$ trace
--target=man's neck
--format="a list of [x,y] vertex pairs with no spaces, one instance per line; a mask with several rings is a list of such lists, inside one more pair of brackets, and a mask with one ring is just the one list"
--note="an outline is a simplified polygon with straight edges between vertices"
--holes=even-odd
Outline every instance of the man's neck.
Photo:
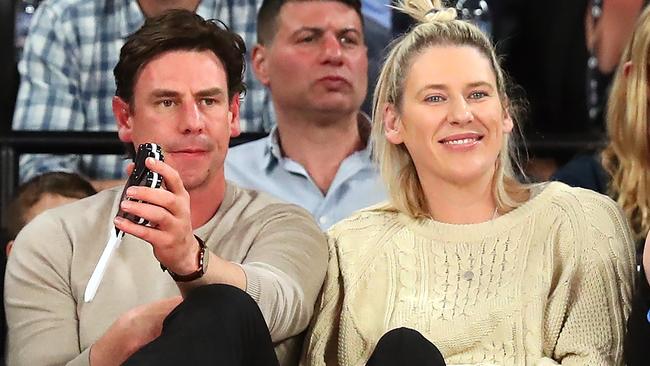
[[139,5],[145,17],[149,18],[154,17],[160,15],[166,11],[172,9],[183,9],[194,12],[197,8],[201,0],[138,0]]
[[343,160],[353,153],[365,148],[365,137],[360,134],[358,120],[358,112],[342,115],[315,115],[307,116],[299,114],[278,113],[276,108],[279,141],[282,149],[283,155],[301,164],[323,193],[327,192]]
[[213,179],[207,184],[189,190],[191,215],[192,229],[195,229],[207,223],[216,213],[222,203],[225,196],[226,185],[222,171],[221,177],[217,179]]

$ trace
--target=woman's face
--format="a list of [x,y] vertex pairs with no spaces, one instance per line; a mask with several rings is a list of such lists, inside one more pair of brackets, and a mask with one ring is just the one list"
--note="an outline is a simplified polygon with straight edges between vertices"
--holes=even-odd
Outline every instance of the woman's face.
[[386,139],[393,144],[404,144],[410,153],[422,182],[430,182],[436,184],[443,182],[459,185],[474,183],[479,179],[491,182],[505,134],[512,130],[513,122],[501,102],[497,89],[495,75],[487,58],[471,46],[431,46],[413,58],[405,83],[401,108],[390,105],[386,107],[384,118]]

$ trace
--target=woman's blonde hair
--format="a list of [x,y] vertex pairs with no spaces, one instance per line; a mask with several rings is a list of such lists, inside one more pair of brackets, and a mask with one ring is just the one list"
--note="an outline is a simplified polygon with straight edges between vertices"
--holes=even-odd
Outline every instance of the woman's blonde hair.
[[[372,136],[374,157],[380,167],[381,174],[388,188],[389,197],[392,205],[396,210],[406,213],[412,217],[429,217],[428,206],[413,161],[404,144],[395,145],[386,140],[384,133],[384,107],[389,104],[394,105],[399,113],[404,90],[405,81],[413,59],[426,48],[441,45],[468,46],[475,48],[488,59],[495,75],[498,93],[503,106],[507,109],[514,122],[517,112],[506,94],[506,79],[498,61],[491,41],[479,28],[468,22],[456,19],[456,10],[451,8],[443,8],[440,0],[401,0],[397,8],[417,20],[419,24],[394,42],[381,71],[374,94]],[[528,199],[529,187],[520,183],[514,172],[513,166],[517,165],[516,152],[510,145],[512,137],[506,133],[496,166],[493,188],[493,192],[499,212],[503,214],[519,206]]]
[[[646,8],[639,18],[633,34],[622,55],[612,86],[608,102],[607,123],[609,142],[602,154],[602,161],[606,171],[611,175],[610,193],[623,209],[632,226],[636,239],[643,239],[650,229],[649,215],[650,211],[650,156],[648,118],[648,74],[650,46],[650,8]],[[633,64],[626,76],[625,65],[629,62]]]

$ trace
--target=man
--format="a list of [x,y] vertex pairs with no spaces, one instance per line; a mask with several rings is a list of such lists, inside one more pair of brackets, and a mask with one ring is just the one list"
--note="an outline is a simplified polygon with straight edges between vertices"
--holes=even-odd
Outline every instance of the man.
[[267,138],[239,146],[231,150],[226,161],[226,177],[245,187],[267,192],[283,200],[303,206],[313,214],[323,230],[358,209],[377,203],[385,198],[385,192],[379,180],[376,169],[371,162],[368,141],[370,122],[358,110],[367,92],[367,58],[363,35],[359,0],[303,1],[265,0],[258,14],[257,32],[259,44],[253,49],[252,63],[256,76],[271,91],[277,125]]
[[[244,38],[247,44],[254,44],[253,26],[260,0],[233,1],[217,0],[111,0],[86,1],[82,0],[52,0],[43,3],[37,8],[19,67],[21,75],[21,83],[17,99],[13,123],[13,130],[60,131],[115,131],[110,99],[114,95],[115,87],[111,72],[118,60],[119,50],[127,36],[137,30],[143,23],[145,18],[156,16],[169,9],[178,8],[194,11],[205,19],[219,19]],[[121,157],[108,155],[29,155],[21,157],[20,181],[24,182],[33,176],[48,171],[64,171],[80,173],[93,180],[93,184],[99,189],[118,184],[123,175],[125,163]],[[266,91],[255,79],[251,71],[246,71],[245,79],[248,89],[246,101],[241,110],[241,122],[243,131],[257,131],[268,130],[272,124],[266,112],[270,104]]]
[[[252,333],[232,330],[247,326],[276,343],[298,334],[307,326],[326,269],[327,251],[324,236],[306,211],[298,207],[283,204],[263,194],[241,189],[224,181],[223,164],[230,137],[239,134],[239,98],[244,89],[242,78],[245,50],[242,38],[190,12],[177,10],[150,20],[123,45],[115,73],[117,87],[113,107],[121,140],[128,143],[156,142],[165,149],[165,162],[148,159],[145,166],[163,176],[166,190],[131,186],[126,193],[131,200],[120,201],[121,188],[115,188],[40,215],[24,228],[17,238],[7,266],[5,292],[8,326],[8,364],[30,365],[57,364],[120,364],[128,359],[133,364],[194,364],[230,355],[235,358],[258,357],[244,346]],[[127,234],[111,260],[93,302],[84,303],[84,290],[114,226]],[[120,209],[150,221],[150,226],[139,225],[114,215]],[[248,300],[247,316],[240,317],[239,304]],[[205,298],[212,288],[219,293]]]

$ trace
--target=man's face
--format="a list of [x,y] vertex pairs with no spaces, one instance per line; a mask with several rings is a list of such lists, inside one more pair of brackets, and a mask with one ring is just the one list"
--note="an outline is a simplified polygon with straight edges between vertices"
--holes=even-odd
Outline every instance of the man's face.
[[133,101],[131,108],[119,98],[114,99],[113,108],[117,118],[120,140],[133,143],[136,147],[141,143],[152,142],[162,145],[165,155],[165,161],[179,172],[186,189],[190,190],[208,185],[216,179],[223,179],[223,165],[230,137],[239,135],[239,100],[237,95],[229,101],[225,70],[219,58],[210,51],[171,51],[159,55],[144,66],[134,86]]
[[197,8],[201,0],[138,0],[139,5],[145,16],[149,18],[158,16],[170,9],[183,9],[194,12]]
[[350,113],[358,110],[367,93],[367,50],[364,42],[361,21],[354,9],[342,3],[333,1],[306,1],[302,2],[289,2],[283,5],[277,20],[277,31],[272,41],[265,46],[258,45],[254,51],[253,60],[254,69],[261,82],[270,88],[277,109],[285,109],[315,111],[330,113]]

